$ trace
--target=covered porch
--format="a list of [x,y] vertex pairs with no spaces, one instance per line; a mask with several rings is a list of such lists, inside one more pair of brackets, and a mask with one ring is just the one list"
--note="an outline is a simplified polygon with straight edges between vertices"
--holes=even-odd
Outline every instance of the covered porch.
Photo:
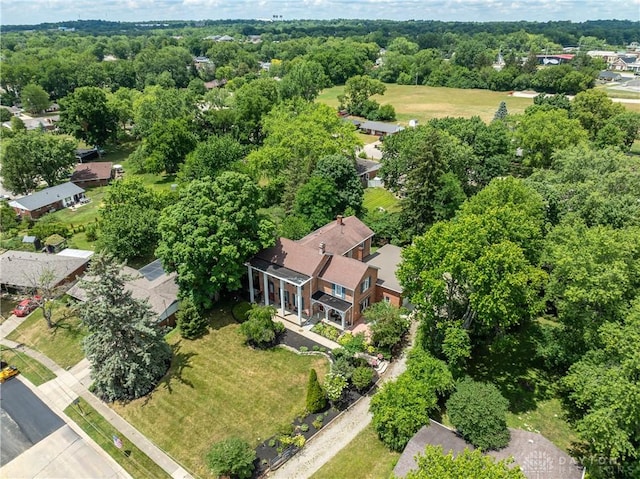
[[249,293],[251,303],[263,303],[266,307],[270,305],[276,307],[278,316],[301,326],[310,317],[309,310],[305,309],[305,304],[310,305],[309,300],[305,301],[305,293],[310,290],[311,277],[254,257],[248,265]]
[[351,316],[352,304],[349,302],[320,291],[316,291],[312,296],[311,301],[313,310],[317,311],[318,317],[331,324],[338,326],[344,331],[352,325]]

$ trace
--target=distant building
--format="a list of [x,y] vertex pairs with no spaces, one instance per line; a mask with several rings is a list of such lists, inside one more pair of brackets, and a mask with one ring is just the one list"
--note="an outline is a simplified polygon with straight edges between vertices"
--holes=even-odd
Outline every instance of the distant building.
[[13,208],[17,215],[36,219],[49,212],[51,212],[71,206],[83,200],[85,190],[70,182],[51,187],[9,202],[9,206]]

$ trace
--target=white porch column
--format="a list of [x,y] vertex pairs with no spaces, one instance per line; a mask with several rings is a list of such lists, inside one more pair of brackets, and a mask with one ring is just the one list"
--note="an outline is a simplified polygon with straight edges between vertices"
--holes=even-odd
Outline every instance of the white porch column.
[[268,278],[266,272],[263,272],[263,281],[264,301],[265,306],[269,306],[269,301],[268,294],[269,296],[268,282]]
[[284,283],[282,279],[280,279],[279,282],[280,301],[280,305],[282,312],[283,317],[285,314],[284,294]]
[[248,267],[249,283],[250,303],[253,304],[255,299],[254,285],[253,282],[253,269],[249,263]]
[[342,329],[344,332],[345,328],[345,317],[346,313],[344,312],[342,312],[341,315],[341,323]]
[[300,325],[302,325],[302,289],[300,285],[298,285],[297,288],[297,298],[298,320]]

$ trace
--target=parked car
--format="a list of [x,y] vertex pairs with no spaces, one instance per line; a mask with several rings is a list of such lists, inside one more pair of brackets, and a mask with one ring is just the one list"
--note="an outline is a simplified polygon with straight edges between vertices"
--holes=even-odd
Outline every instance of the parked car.
[[0,372],[0,383],[4,383],[4,382],[12,377],[16,376],[19,372],[17,368],[13,366],[8,366],[3,368]]
[[38,307],[41,298],[38,296],[33,296],[35,297],[25,299],[20,302],[13,310],[13,314],[19,317],[23,317],[28,315]]

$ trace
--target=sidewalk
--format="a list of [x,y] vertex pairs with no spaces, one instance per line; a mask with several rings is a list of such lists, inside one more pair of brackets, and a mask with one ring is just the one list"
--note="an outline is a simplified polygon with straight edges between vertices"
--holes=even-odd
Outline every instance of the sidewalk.
[[[8,327],[0,329],[0,344],[17,350],[39,361],[56,375],[56,378],[41,385],[36,388],[40,396],[45,402],[61,412],[79,396],[83,398],[124,436],[129,441],[134,444],[170,475],[175,479],[193,479],[189,473],[130,424],[89,391],[90,379],[89,362],[85,359],[68,372],[44,355],[18,343],[5,339],[5,335],[9,333]],[[5,326],[11,318],[0,326]]]
[[[280,468],[268,476],[274,479],[306,479],[310,477],[352,441],[372,421],[372,416],[369,411],[371,396],[365,396],[349,409],[345,411],[332,422],[323,428],[305,444],[301,451],[288,461]],[[391,363],[384,373],[379,385],[396,378],[406,370],[406,354],[403,353],[397,361]],[[413,346],[418,322],[413,320],[410,331],[410,344],[407,349]]]

